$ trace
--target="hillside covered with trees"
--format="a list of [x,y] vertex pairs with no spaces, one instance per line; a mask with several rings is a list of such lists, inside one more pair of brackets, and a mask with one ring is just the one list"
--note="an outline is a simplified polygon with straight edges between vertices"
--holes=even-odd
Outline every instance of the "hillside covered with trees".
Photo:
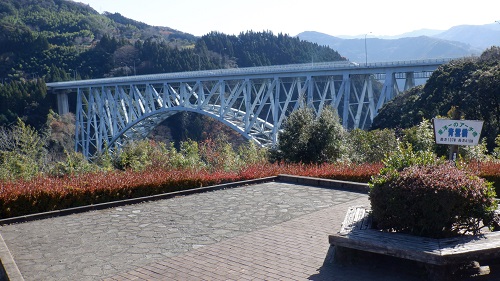
[[213,32],[199,38],[167,27],[155,27],[126,18],[119,14],[100,14],[87,5],[67,0],[3,0],[0,4],[0,125],[15,124],[18,117],[38,129],[45,123],[49,108],[54,108],[54,97],[47,94],[44,82],[48,82],[158,73],[255,66],[298,63],[314,61],[328,61],[345,60],[337,52],[329,48],[308,42],[283,34],[274,35],[270,32],[257,32],[249,31],[236,36]]
[[425,85],[414,88],[397,97],[382,108],[372,124],[372,129],[383,128],[408,128],[416,125],[424,119],[431,119],[437,116],[450,117],[455,113],[463,119],[472,120],[484,120],[482,138],[486,138],[488,150],[491,151],[495,145],[495,140],[500,133],[500,47],[491,47],[480,56],[463,59],[458,59],[442,66],[434,72]]

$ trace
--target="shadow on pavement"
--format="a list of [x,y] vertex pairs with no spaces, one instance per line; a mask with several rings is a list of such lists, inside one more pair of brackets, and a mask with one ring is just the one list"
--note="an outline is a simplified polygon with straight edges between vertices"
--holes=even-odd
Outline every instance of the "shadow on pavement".
[[[376,254],[368,253],[361,258],[358,254],[353,259],[342,264],[334,263],[326,263],[319,269],[319,273],[309,277],[308,280],[317,281],[418,281],[429,280],[428,274],[423,264],[417,262]],[[500,260],[491,260],[481,262],[482,265],[489,265],[491,273],[483,276],[469,277],[465,277],[459,278],[454,276],[452,280],[469,281],[495,281],[500,280]]]

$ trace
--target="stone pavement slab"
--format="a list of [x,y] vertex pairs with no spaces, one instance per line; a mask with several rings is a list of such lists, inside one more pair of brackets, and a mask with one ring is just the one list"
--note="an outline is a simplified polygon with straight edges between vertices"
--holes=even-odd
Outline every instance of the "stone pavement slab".
[[323,264],[330,244],[325,237],[329,233],[338,232],[348,206],[369,204],[367,196],[362,196],[356,199],[320,210],[282,223],[197,249],[184,254],[154,262],[142,267],[104,279],[106,281],[131,280],[293,280],[370,281],[421,280],[421,276],[414,276],[406,272],[407,268],[396,268],[384,265],[378,268],[374,267],[378,263],[364,265],[342,266],[331,264]]
[[[99,280],[103,278],[116,276],[127,272],[144,277],[144,267],[156,262],[163,262],[169,258],[178,259],[191,252],[205,251],[209,245],[217,245],[227,240],[243,238],[256,231],[265,231],[261,239],[266,239],[265,230],[282,229],[281,224],[335,206],[368,196],[357,193],[276,182],[254,185],[177,197],[169,199],[53,218],[5,226],[0,227],[0,231],[20,271],[26,280]],[[327,233],[322,233],[312,230],[309,240],[316,239],[324,241],[325,250],[328,246]],[[197,273],[203,280],[205,272],[201,269],[182,273],[185,274]],[[217,265],[223,267],[225,255],[217,259]],[[273,247],[273,242],[286,237],[278,237],[266,243]],[[333,218],[328,218],[326,224],[335,225]],[[270,252],[262,252],[268,257],[278,257]],[[251,268],[256,275],[252,278],[259,279],[257,269]],[[324,258],[326,250],[315,254]],[[306,223],[302,228],[313,228]]]

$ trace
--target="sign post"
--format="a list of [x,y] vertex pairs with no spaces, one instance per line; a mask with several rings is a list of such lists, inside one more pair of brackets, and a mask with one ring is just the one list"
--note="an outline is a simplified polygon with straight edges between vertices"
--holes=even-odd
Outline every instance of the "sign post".
[[455,161],[458,153],[458,146],[463,145],[467,145],[474,146],[478,144],[483,124],[483,121],[471,120],[460,120],[438,119],[434,118],[433,123],[435,139],[436,144],[446,144],[450,145],[450,160]]

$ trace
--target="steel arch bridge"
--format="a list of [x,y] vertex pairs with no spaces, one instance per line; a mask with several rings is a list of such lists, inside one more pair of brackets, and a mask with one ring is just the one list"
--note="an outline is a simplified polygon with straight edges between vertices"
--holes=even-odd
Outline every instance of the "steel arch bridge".
[[311,106],[318,115],[329,104],[339,113],[344,127],[348,129],[369,127],[378,110],[388,101],[401,92],[414,86],[417,79],[427,79],[438,66],[449,61],[445,59],[419,61],[360,64],[348,62],[332,62],[215,70],[147,75],[48,83],[48,88],[58,96],[58,110],[60,114],[69,113],[68,94],[77,94],[75,150],[81,152],[87,157],[104,150],[118,148],[129,140],[145,138],[160,122],[181,111],[189,111],[210,116],[227,125],[247,138],[263,146],[270,146],[277,143],[279,130],[285,119],[292,111],[304,106]]

